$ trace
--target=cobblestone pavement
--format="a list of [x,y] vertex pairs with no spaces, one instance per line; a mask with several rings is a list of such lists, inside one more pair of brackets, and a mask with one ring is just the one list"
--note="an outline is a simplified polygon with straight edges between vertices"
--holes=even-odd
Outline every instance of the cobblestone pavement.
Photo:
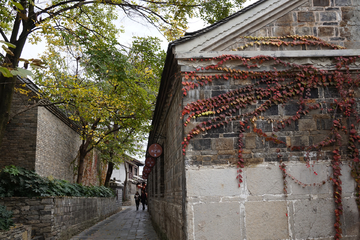
[[157,234],[153,228],[150,218],[150,216],[147,210],[143,211],[140,205],[139,211],[136,211],[136,206],[130,206],[126,207],[123,207],[123,210],[96,224],[88,229],[77,235],[72,237],[70,240],[114,240],[121,239],[136,240],[140,239],[145,240],[158,240]]

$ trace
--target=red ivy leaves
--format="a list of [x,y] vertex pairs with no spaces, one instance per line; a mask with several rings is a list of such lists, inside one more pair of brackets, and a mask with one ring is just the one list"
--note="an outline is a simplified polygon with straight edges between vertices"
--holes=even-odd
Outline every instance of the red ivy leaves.
[[332,180],[333,182],[333,186],[335,206],[335,222],[334,226],[336,231],[335,238],[337,240],[341,238],[342,234],[341,223],[340,219],[342,214],[343,214],[342,195],[342,182],[340,178],[341,174],[341,157],[339,149],[335,149],[333,152],[333,162],[332,160],[333,176]]
[[[285,116],[283,120],[273,121],[273,132],[280,131],[305,116],[316,110],[323,114],[327,112],[333,120],[330,134],[321,141],[308,146],[286,146],[288,151],[320,151],[325,147],[343,146],[343,134],[347,135],[349,140],[347,156],[352,160],[351,173],[357,183],[356,192],[358,206],[360,211],[360,163],[358,145],[360,141],[356,126],[360,121],[353,89],[357,89],[360,84],[359,78],[353,78],[349,72],[349,65],[357,61],[359,57],[346,58],[340,57],[336,59],[337,71],[329,71],[318,69],[312,66],[304,66],[285,62],[279,59],[268,56],[259,56],[251,58],[245,58],[233,55],[224,55],[215,58],[207,59],[191,59],[191,61],[204,62],[208,61],[217,62],[183,75],[183,92],[186,97],[188,91],[211,84],[215,81],[230,80],[240,84],[246,80],[251,83],[217,96],[206,99],[200,99],[185,106],[181,114],[186,119],[184,123],[185,127],[191,122],[197,124],[185,137],[183,143],[183,154],[186,155],[186,148],[190,143],[191,139],[196,136],[212,129],[221,127],[235,121],[239,121],[238,161],[237,165],[238,169],[237,178],[239,185],[243,182],[242,170],[245,166],[245,160],[243,156],[243,134],[249,126],[252,120],[260,117],[274,105],[281,104],[285,105],[292,100],[291,105],[297,104],[298,108],[294,114]],[[334,226],[336,231],[335,239],[341,238],[341,228],[340,217],[342,213],[341,186],[341,152],[336,147],[332,161],[333,173],[331,180],[334,187],[334,200],[337,207],[335,211],[336,221]],[[333,97],[334,101],[322,102],[311,98],[311,89],[321,87],[331,87],[336,89],[339,95]],[[327,182],[305,184],[295,178],[286,171],[286,166],[281,160],[280,167],[284,179],[288,178],[303,187],[312,186],[321,186]],[[277,138],[274,134],[270,135],[265,133],[252,122],[253,130],[259,137],[277,144],[287,144]],[[278,69],[263,71],[258,71],[258,67],[265,62],[271,62],[271,64],[279,65]],[[240,62],[239,68],[233,69],[224,64],[230,61]],[[310,44],[318,44],[324,46],[330,46],[316,39],[304,39]],[[287,193],[286,181],[284,181],[284,192]],[[256,108],[249,110],[249,106],[253,106],[256,102]],[[310,167],[309,158],[307,158],[307,166]],[[297,37],[298,42],[305,41]],[[279,151],[277,157],[282,158]],[[350,121],[354,125],[348,126]]]

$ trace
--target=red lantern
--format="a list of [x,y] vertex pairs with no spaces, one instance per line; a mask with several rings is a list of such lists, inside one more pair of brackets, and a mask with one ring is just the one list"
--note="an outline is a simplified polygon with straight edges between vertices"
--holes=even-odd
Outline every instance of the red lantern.
[[148,168],[152,168],[155,164],[156,162],[154,158],[153,157],[149,157],[147,158],[146,158],[145,162],[145,166],[150,167]]

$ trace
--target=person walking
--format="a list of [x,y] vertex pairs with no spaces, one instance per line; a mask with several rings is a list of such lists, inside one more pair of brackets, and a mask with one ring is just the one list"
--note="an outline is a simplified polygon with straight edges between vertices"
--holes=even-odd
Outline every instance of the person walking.
[[147,197],[144,189],[143,191],[142,189],[141,194],[141,200],[143,208],[143,210],[145,210],[146,200],[147,202]]
[[137,191],[134,196],[136,205],[136,209],[138,212],[140,201],[140,195],[138,191]]

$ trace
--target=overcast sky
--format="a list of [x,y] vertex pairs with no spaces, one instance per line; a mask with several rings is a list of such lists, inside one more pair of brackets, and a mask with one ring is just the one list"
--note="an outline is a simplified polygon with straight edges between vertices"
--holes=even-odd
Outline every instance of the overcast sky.
[[[168,43],[164,36],[154,27],[141,19],[137,19],[136,18],[137,22],[129,19],[126,17],[122,17],[124,18],[120,18],[119,25],[123,25],[125,32],[120,35],[120,42],[125,45],[130,45],[132,41],[132,37],[135,36],[145,37],[148,36],[155,36],[162,40],[162,47],[166,52],[168,45]],[[31,46],[28,42],[22,54],[22,58],[28,59],[35,58],[39,58],[39,54],[44,51],[45,46],[41,43],[37,45]],[[206,27],[201,19],[193,19],[189,21],[189,28],[186,32],[193,32]],[[245,7],[259,0],[249,0],[244,4],[244,8]]]
[[[130,46],[133,36],[138,36],[142,37],[151,36],[156,36],[162,40],[162,47],[166,52],[168,45],[168,43],[164,36],[154,27],[152,25],[148,24],[144,21],[140,21],[143,19],[138,19],[138,22],[130,20],[126,17],[122,17],[124,18],[120,18],[119,24],[121,24],[124,28],[125,32],[121,35],[119,40],[122,44]],[[23,52],[22,57],[28,59],[34,58],[38,58],[41,53],[45,48],[44,44],[40,44],[33,46],[29,46],[30,44],[26,45]],[[193,19],[189,21],[189,28],[186,32],[193,32],[206,27],[201,19]],[[132,156],[141,161],[145,161],[145,154],[140,156]],[[244,8],[245,7],[259,0],[249,0],[244,4]],[[144,145],[144,151],[147,146],[147,141]]]

